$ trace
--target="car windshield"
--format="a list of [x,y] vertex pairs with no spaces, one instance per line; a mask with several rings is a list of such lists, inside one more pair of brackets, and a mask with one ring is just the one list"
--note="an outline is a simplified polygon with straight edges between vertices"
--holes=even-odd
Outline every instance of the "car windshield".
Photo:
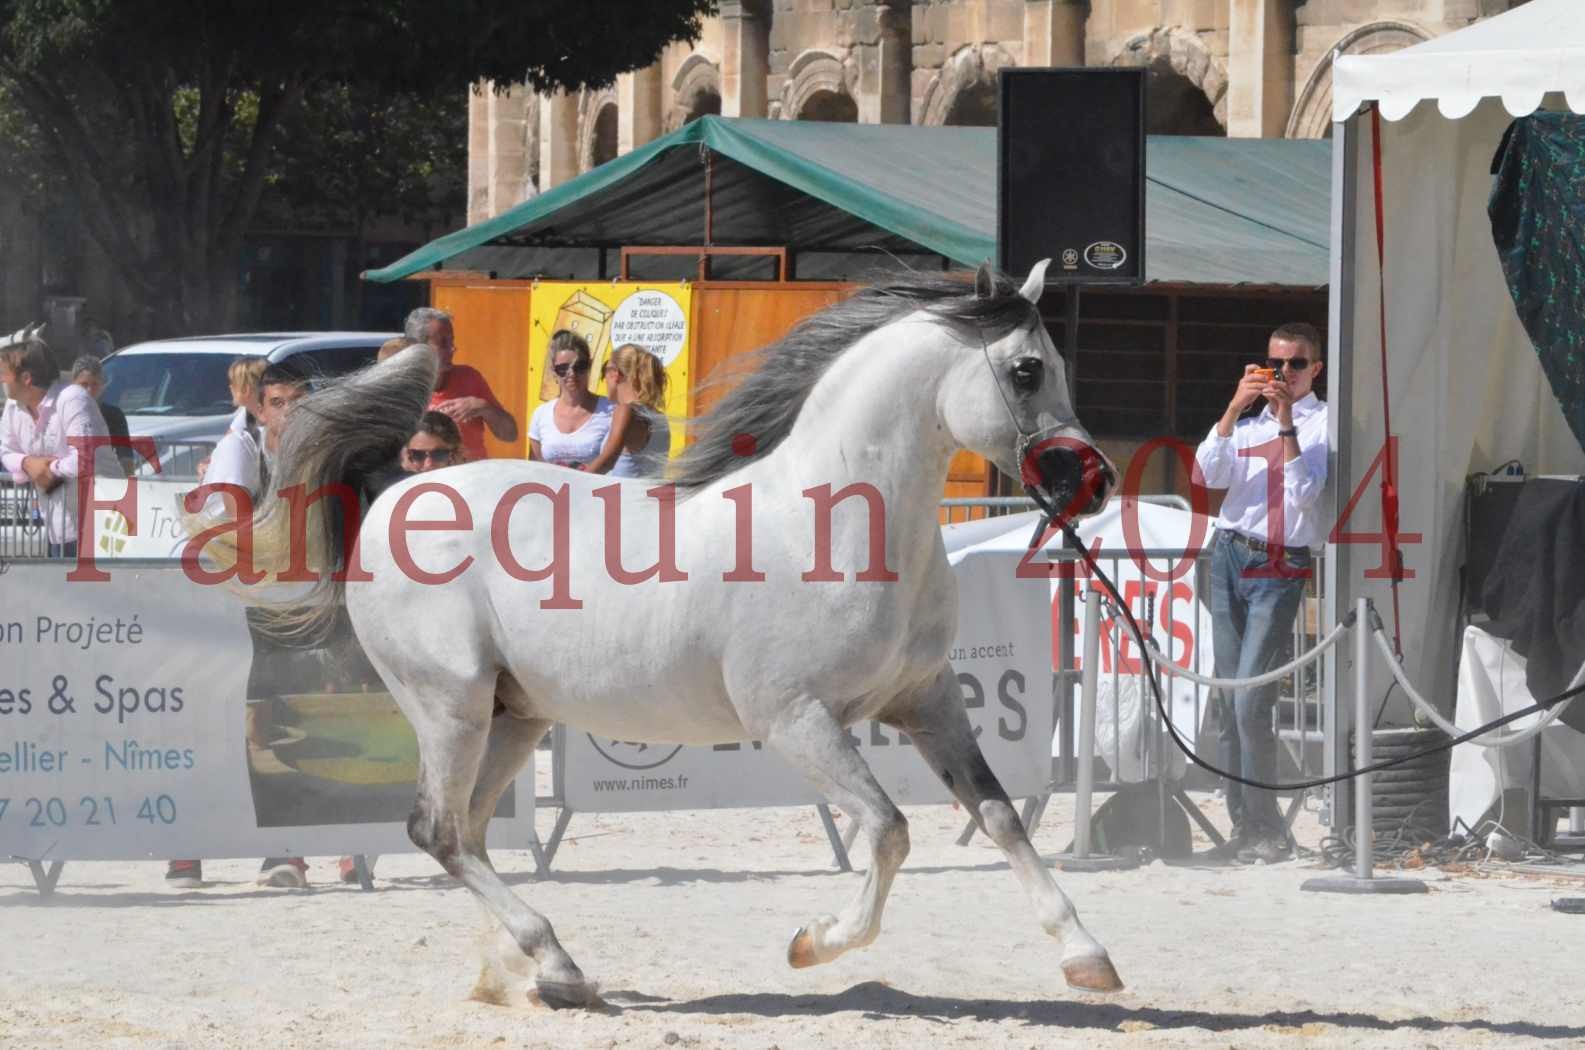
[[103,401],[116,406],[128,415],[199,416],[229,413],[233,407],[228,384],[228,370],[232,358],[224,354],[172,352],[116,355],[104,361],[106,385]]

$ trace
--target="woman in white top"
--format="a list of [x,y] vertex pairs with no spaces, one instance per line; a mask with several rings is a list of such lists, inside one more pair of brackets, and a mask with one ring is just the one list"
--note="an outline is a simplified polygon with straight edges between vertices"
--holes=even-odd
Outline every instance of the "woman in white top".
[[592,357],[588,343],[574,332],[560,330],[552,334],[550,342],[551,362],[558,384],[558,398],[537,407],[529,425],[530,459],[581,469],[600,454],[610,431],[614,404],[606,398],[593,395],[587,387]]
[[611,396],[616,402],[610,433],[602,451],[585,469],[597,473],[609,472],[612,476],[657,478],[664,475],[670,448],[669,424],[664,413],[664,401],[668,376],[658,357],[638,345],[626,344],[613,351],[606,366],[604,378]]

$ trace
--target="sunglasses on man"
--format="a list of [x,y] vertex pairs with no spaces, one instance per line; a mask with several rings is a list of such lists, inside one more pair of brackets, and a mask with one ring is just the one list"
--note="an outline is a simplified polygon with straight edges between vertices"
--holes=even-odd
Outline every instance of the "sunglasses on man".
[[1275,372],[1279,372],[1285,368],[1294,372],[1301,372],[1307,369],[1310,364],[1309,358],[1302,356],[1296,356],[1286,359],[1271,357],[1266,358],[1266,367]]
[[556,364],[552,366],[552,371],[559,377],[565,377],[571,372],[584,373],[588,372],[591,365],[587,362],[580,363],[570,363]]
[[454,455],[453,451],[449,449],[440,449],[426,450],[407,448],[404,453],[408,461],[421,466],[427,461],[437,466],[449,465]]

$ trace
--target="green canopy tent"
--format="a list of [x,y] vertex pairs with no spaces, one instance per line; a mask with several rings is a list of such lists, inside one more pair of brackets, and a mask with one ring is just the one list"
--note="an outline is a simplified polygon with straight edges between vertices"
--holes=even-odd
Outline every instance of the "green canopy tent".
[[[497,278],[604,278],[616,275],[620,247],[704,245],[708,219],[711,244],[786,247],[798,279],[859,278],[898,257],[910,265],[973,265],[995,256],[997,150],[995,129],[730,119],[707,116],[487,220],[437,239],[365,278],[382,283],[438,270],[484,273]],[[1331,150],[1325,142],[1154,136],[1147,149],[1147,275],[1150,283],[1322,287],[1327,281]],[[716,277],[772,277],[763,259],[724,258],[712,264]],[[648,279],[686,275],[675,260],[649,260]]]

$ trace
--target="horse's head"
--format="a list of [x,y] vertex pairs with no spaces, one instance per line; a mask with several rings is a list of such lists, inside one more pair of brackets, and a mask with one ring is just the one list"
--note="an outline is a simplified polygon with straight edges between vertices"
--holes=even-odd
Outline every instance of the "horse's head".
[[942,386],[941,415],[956,442],[988,458],[1007,474],[1020,478],[1044,509],[1070,519],[1094,514],[1102,508],[1117,482],[1116,470],[1096,447],[1073,410],[1064,360],[1050,339],[1036,309],[1049,259],[1036,264],[1022,287],[1014,292],[1011,281],[983,265],[975,278],[975,301],[1008,304],[1015,295],[1023,300],[1024,309],[994,311],[999,327],[964,318],[970,329],[970,351],[953,369],[950,381]]

